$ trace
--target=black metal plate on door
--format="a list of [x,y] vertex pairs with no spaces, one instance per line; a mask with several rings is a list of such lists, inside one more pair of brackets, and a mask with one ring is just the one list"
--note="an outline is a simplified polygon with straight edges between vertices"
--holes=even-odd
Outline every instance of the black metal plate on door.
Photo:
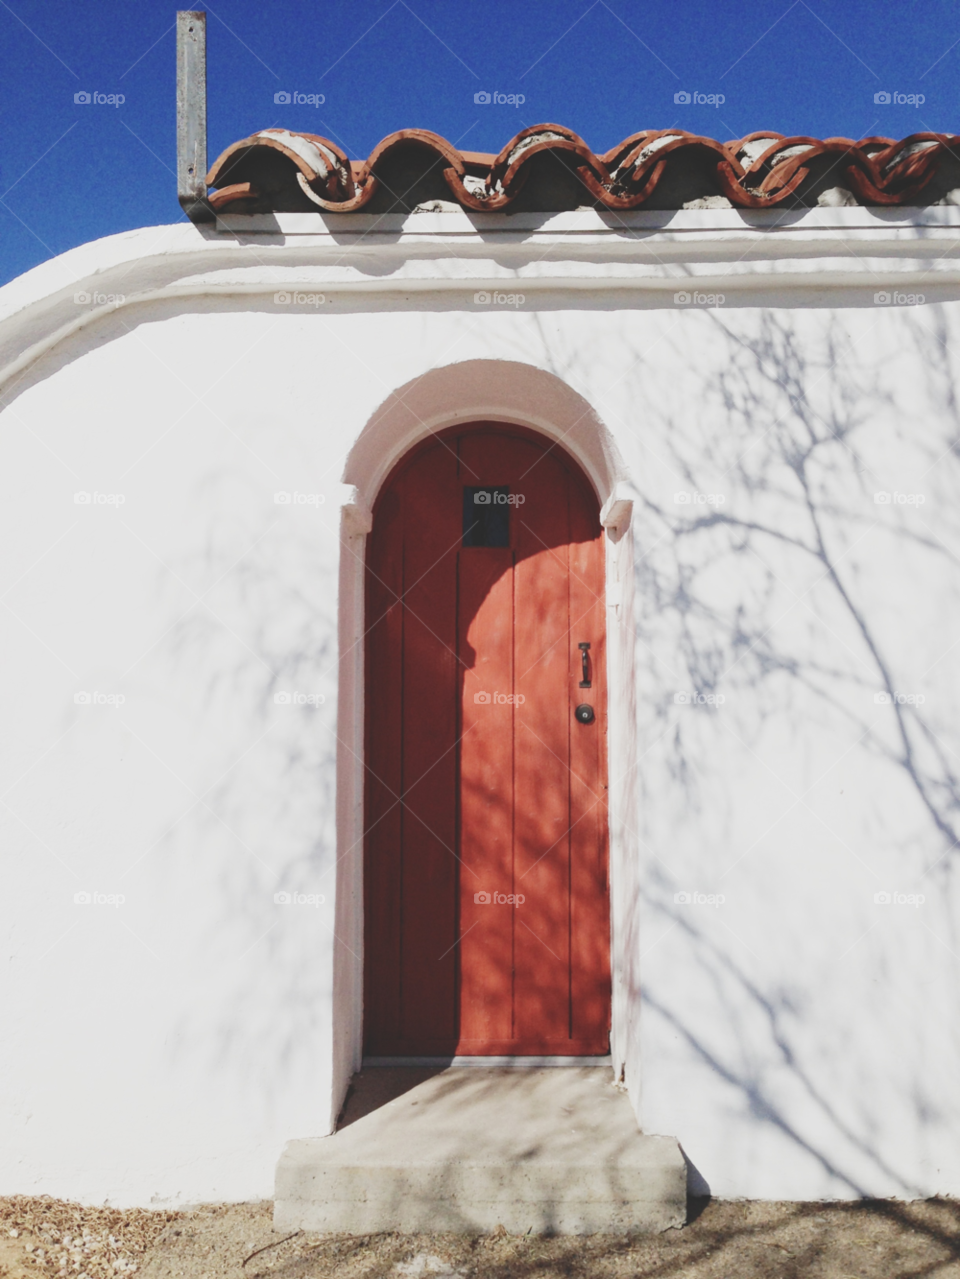
[[509,531],[509,486],[465,486],[463,492],[463,547],[506,547],[510,546]]

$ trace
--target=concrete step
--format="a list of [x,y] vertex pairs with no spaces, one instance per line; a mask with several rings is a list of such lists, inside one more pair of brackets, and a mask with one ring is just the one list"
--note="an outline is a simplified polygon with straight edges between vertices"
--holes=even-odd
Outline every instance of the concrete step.
[[277,1230],[339,1231],[363,1235],[380,1231],[483,1233],[501,1225],[510,1233],[590,1234],[659,1231],[684,1224],[686,1208],[685,1162],[675,1138],[640,1134],[627,1095],[615,1087],[609,1067],[528,1068],[456,1066],[445,1069],[368,1068],[357,1076],[337,1133],[329,1137],[288,1142],[277,1166],[274,1221]]

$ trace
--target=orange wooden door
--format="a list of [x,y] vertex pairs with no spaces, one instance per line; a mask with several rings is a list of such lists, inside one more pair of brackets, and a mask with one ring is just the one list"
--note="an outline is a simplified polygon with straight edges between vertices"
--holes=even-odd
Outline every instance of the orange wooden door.
[[365,1052],[369,1055],[590,1055],[608,1052],[610,1009],[606,796],[606,708],[603,549],[597,500],[583,474],[566,453],[530,431],[476,423],[431,437],[395,470],[378,500],[366,559]]

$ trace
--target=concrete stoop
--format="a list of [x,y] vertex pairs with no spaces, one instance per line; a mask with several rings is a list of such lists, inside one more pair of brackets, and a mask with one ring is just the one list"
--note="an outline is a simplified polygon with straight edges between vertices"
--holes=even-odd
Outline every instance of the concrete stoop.
[[371,1068],[358,1075],[338,1131],[329,1137],[288,1142],[277,1166],[274,1223],[278,1230],[338,1231],[361,1235],[380,1231],[484,1233],[502,1225],[509,1233],[616,1234],[663,1230],[685,1224],[687,1170],[676,1139],[640,1134],[627,1096],[613,1085],[609,1067],[512,1068],[455,1066],[444,1070]]

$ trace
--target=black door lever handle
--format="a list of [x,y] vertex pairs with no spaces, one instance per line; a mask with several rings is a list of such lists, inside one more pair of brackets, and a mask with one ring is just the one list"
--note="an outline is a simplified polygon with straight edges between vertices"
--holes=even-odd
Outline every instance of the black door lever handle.
[[582,678],[579,685],[581,689],[592,687],[589,675],[588,652],[591,646],[589,642],[580,642],[578,646],[581,652],[582,668]]

